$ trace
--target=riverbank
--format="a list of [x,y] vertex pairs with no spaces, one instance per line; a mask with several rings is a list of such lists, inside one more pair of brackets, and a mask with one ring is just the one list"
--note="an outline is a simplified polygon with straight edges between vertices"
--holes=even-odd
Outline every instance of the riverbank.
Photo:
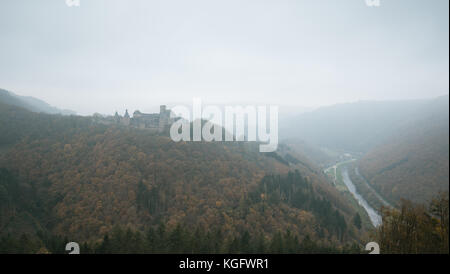
[[357,191],[361,194],[372,207],[380,211],[381,207],[394,207],[390,201],[381,196],[379,192],[374,189],[367,181],[362,174],[359,173],[358,167],[355,163],[348,167],[349,175],[351,180],[356,187]]
[[347,199],[352,205],[362,218],[364,228],[369,229],[378,226],[381,222],[381,217],[377,211],[365,200],[363,196],[359,194],[348,173],[348,168],[357,159],[350,159],[338,163],[324,170],[324,171],[329,177],[333,184]]
[[372,207],[369,204],[357,191],[355,186],[351,180],[348,174],[348,166],[344,165],[340,171],[342,176],[342,180],[350,192],[355,198],[358,201],[359,205],[363,207],[367,213],[373,226],[376,227],[380,225],[382,220],[381,215]]

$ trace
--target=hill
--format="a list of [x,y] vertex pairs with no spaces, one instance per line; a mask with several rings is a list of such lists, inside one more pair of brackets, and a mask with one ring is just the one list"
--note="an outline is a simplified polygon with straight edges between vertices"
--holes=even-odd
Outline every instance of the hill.
[[221,230],[227,242],[248,233],[253,236],[260,235],[271,240],[278,231],[289,231],[301,241],[307,239],[328,246],[341,246],[358,240],[361,234],[351,221],[355,213],[326,182],[313,167],[290,171],[290,166],[281,160],[258,152],[258,143],[234,142],[174,142],[168,137],[133,128],[95,124],[89,117],[51,115],[31,112],[15,106],[0,104],[0,131],[9,133],[2,137],[2,144],[12,147],[0,158],[0,193],[2,200],[0,207],[0,232],[16,235],[23,233],[67,237],[74,241],[95,243],[118,227],[142,232],[163,225],[170,231],[180,226],[188,230],[214,231]]
[[389,200],[395,203],[401,198],[405,198],[415,202],[426,203],[439,191],[448,191],[449,171],[449,96],[444,96],[431,101],[424,105],[421,110],[422,116],[400,127],[384,142],[367,153],[358,163],[361,173],[373,187]]
[[36,98],[28,96],[19,96],[9,91],[0,88],[0,103],[21,107],[34,112],[40,112],[44,113],[53,114],[72,115],[77,114],[73,111],[67,110],[62,110],[52,106],[47,103],[46,102]]
[[313,145],[338,151],[355,152],[366,152],[375,146],[382,143],[399,127],[409,121],[420,117],[423,106],[427,104],[430,100],[412,100],[410,101],[362,101],[354,103],[339,104],[320,108],[313,111],[302,114],[293,119],[280,121],[280,138],[288,143],[297,143],[301,140]]

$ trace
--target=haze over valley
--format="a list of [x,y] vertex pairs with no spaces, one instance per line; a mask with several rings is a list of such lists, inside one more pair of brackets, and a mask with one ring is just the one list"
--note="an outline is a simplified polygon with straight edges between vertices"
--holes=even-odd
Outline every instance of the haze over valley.
[[[64,1],[15,1],[2,1],[0,8],[0,253],[67,253],[65,246],[69,241],[79,245],[81,253],[270,254],[367,253],[366,244],[374,241],[383,253],[448,253],[449,219],[449,56],[448,1],[401,0],[381,2],[380,6],[369,6],[364,0],[278,1],[165,1],[81,0],[79,6],[71,6]],[[219,112],[220,119],[210,115],[198,115],[192,102],[201,99],[204,113]],[[245,115],[227,115],[226,107],[249,106]],[[175,112],[186,105],[188,116]],[[274,151],[260,149],[273,142]],[[229,117],[232,125],[221,123]]]

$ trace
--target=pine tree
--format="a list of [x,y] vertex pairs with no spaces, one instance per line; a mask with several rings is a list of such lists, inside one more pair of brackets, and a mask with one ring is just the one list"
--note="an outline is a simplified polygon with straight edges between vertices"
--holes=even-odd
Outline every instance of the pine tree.
[[353,224],[359,229],[361,229],[362,225],[361,217],[360,217],[359,213],[356,213],[356,214],[353,219]]

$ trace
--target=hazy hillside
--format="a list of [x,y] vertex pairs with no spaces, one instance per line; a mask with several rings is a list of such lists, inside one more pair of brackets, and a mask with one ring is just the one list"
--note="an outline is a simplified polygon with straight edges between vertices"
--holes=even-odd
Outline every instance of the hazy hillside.
[[63,134],[70,134],[78,129],[78,127],[86,127],[91,123],[90,119],[84,118],[80,116],[71,116],[53,115],[42,113],[36,113],[28,111],[24,108],[13,105],[5,104],[0,101],[0,128],[1,132],[0,137],[0,148],[3,146],[9,146],[18,142],[23,138],[28,138],[32,140],[45,137],[46,136],[55,136]]
[[67,110],[62,110],[52,106],[45,102],[39,99],[33,97],[27,96],[19,96],[9,91],[4,90],[0,88],[0,103],[4,102],[3,103],[7,104],[21,107],[34,112],[41,112],[51,114],[59,114],[68,115],[77,114],[73,111]]
[[30,233],[41,231],[47,234],[67,236],[75,240],[99,240],[116,226],[141,231],[163,224],[169,229],[173,229],[178,225],[190,229],[200,228],[204,231],[223,230],[225,240],[247,232],[253,235],[263,235],[269,239],[279,231],[289,231],[299,239],[307,238],[321,244],[334,246],[354,241],[361,236],[352,223],[354,212],[333,188],[329,186],[313,167],[306,168],[300,167],[300,173],[293,171],[288,175],[289,165],[281,158],[259,153],[257,143],[216,142],[210,143],[186,142],[175,143],[168,137],[149,133],[144,130],[95,124],[87,117],[52,115],[30,112],[15,106],[0,104],[0,131],[8,134],[2,136],[2,143],[12,147],[0,157],[0,186],[1,204],[0,233]]
[[290,139],[285,141],[284,144],[294,151],[302,156],[316,165],[318,169],[322,169],[331,165],[335,163],[339,158],[340,153],[334,150],[330,150],[301,140]]
[[374,149],[367,153],[359,162],[360,171],[372,185],[376,189],[387,198],[397,203],[400,198],[405,198],[417,202],[428,202],[440,190],[449,190],[449,112],[448,95],[431,101],[424,105],[421,111],[422,117],[398,128],[393,136]]
[[354,103],[340,104],[327,107],[323,107],[316,110],[299,115],[297,118],[280,121],[280,138],[288,142],[296,142],[302,140],[317,146],[338,150],[364,152],[376,145],[381,143],[400,126],[406,122],[421,115],[420,110],[429,100],[415,100],[413,101],[362,101]]

